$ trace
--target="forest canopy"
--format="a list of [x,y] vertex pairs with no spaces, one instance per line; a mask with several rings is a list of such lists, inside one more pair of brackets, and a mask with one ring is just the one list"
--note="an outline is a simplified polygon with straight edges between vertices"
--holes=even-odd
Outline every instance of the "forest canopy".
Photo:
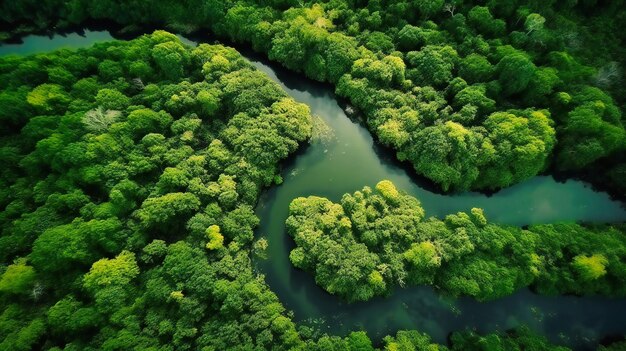
[[[254,228],[259,222],[252,209],[261,188],[275,180],[279,162],[311,136],[311,120],[307,107],[288,98],[275,83],[254,69],[235,50],[219,45],[186,46],[174,35],[161,31],[127,42],[109,42],[78,51],[61,50],[29,57],[0,57],[0,88],[13,113],[5,122],[0,139],[0,154],[8,166],[2,169],[0,254],[5,265],[0,268],[0,348],[8,350],[248,350],[252,349],[299,350],[376,350],[366,332],[354,331],[344,337],[312,333],[310,329],[297,326],[273,292],[253,269],[250,257]],[[383,339],[382,350],[481,350],[485,342],[507,348],[539,347],[565,351],[523,327],[509,332],[479,335],[469,331],[454,333],[448,346],[435,343],[420,331],[400,331]],[[595,268],[602,258],[581,256],[577,263],[590,278],[606,275]],[[379,188],[388,199],[400,196],[392,185]]]
[[[546,171],[591,174],[590,178],[623,194],[626,190],[624,179],[626,140],[623,112],[626,93],[621,83],[621,68],[626,64],[624,42],[624,1],[441,1],[378,0],[374,1],[254,1],[155,1],[153,7],[140,2],[99,1],[97,5],[83,0],[70,1],[46,0],[46,6],[28,0],[2,3],[0,20],[12,28],[24,21],[37,28],[52,23],[61,27],[91,20],[111,20],[126,25],[161,23],[179,31],[210,30],[221,37],[247,44],[288,68],[316,80],[334,83],[339,95],[346,98],[366,116],[369,128],[382,143],[396,150],[398,159],[410,162],[418,173],[430,179],[444,190],[497,189],[506,187]],[[156,50],[158,65],[167,66],[169,59],[158,57],[171,48],[167,44]],[[182,72],[173,67],[168,74],[174,77]],[[53,87],[44,87],[51,95],[55,92]]]
[[9,264],[0,269],[0,349],[111,350],[155,349],[164,345],[178,349],[202,349],[267,348],[275,344],[286,348],[302,342],[276,296],[252,270],[249,252],[258,220],[253,211],[260,189],[273,183],[281,161],[311,137],[311,120],[308,107],[292,100],[273,81],[255,69],[233,49],[218,45],[185,46],[174,34],[158,31],[128,42],[115,41],[76,51],[62,50],[30,57],[0,57],[0,94],[4,113],[0,149],[4,166],[1,171],[0,257]]
[[[254,68],[233,49],[220,45],[187,46],[171,33],[160,31],[127,42],[115,41],[76,51],[64,50],[24,57],[0,56],[0,350],[376,350],[567,350],[524,328],[482,335],[473,330],[451,333],[443,346],[417,330],[402,330],[378,342],[359,330],[340,337],[317,331],[296,322],[252,266],[251,250],[268,242],[254,242],[254,228],[260,223],[253,209],[263,188],[280,183],[280,163],[310,139],[312,121],[307,107],[292,100],[275,83]],[[292,71],[329,84],[362,115],[375,138],[444,191],[498,190],[547,171],[587,177],[622,198],[626,192],[626,92],[622,70],[626,62],[626,14],[624,1],[450,0],[330,0],[326,1],[264,0],[130,0],[24,0],[0,2],[0,41],[33,32],[48,32],[94,24],[121,28],[120,34],[144,28],[166,28],[177,33],[210,33],[220,39],[253,48]],[[291,205],[287,226],[297,245],[289,257],[294,265],[313,274],[319,286],[352,302],[390,294],[396,286],[430,284],[444,294],[490,300],[529,286],[538,293],[625,296],[624,225],[546,224],[520,228],[490,223],[480,209],[428,219],[419,202],[386,182],[343,197],[339,204],[319,197],[297,198]],[[598,350],[622,350],[623,341]]]
[[290,215],[286,221],[287,231],[297,244],[289,256],[293,266],[314,274],[316,283],[330,293],[338,295],[351,302],[368,300],[378,295],[389,295],[395,286],[419,285],[428,284],[450,296],[472,296],[481,301],[494,299],[509,295],[523,287],[530,286],[541,294],[600,294],[612,296],[626,296],[626,266],[622,259],[626,254],[626,228],[622,225],[584,226],[573,223],[561,223],[534,225],[526,229],[489,223],[481,209],[475,207],[468,213],[463,212],[447,215],[444,219],[427,218],[419,200],[397,190],[392,182],[385,180],[378,183],[374,189],[367,187],[352,194],[344,194],[339,203],[315,196],[294,199],[290,205]]

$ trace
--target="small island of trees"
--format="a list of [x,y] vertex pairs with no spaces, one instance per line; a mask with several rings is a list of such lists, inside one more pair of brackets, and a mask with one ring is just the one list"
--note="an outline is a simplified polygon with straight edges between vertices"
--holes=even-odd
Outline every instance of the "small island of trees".
[[425,217],[425,212],[416,198],[399,192],[389,180],[378,182],[374,190],[368,187],[353,194],[345,194],[339,204],[320,197],[297,198],[290,204],[290,215],[286,223],[288,232],[294,239],[297,247],[290,252],[290,260],[296,267],[313,273],[317,283],[330,293],[339,295],[349,301],[364,301],[376,296],[390,294],[395,286],[419,285],[428,284],[451,296],[471,296],[482,301],[506,296],[523,287],[530,286],[541,294],[600,294],[612,296],[626,296],[626,266],[621,258],[626,257],[626,228],[622,225],[586,226],[570,223],[534,225],[526,229],[489,223],[481,209],[474,208],[468,213],[451,214],[442,219]]

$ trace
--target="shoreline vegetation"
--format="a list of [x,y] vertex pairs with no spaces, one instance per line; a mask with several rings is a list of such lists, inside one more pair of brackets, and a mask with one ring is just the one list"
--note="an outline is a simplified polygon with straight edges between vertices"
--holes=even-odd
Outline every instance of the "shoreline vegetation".
[[[27,350],[32,348],[125,349],[154,347],[162,341],[182,349],[189,347],[227,349],[264,331],[274,322],[281,325],[275,335],[301,342],[276,297],[254,273],[249,258],[254,228],[259,222],[252,209],[262,188],[274,183],[279,163],[311,137],[311,119],[308,106],[294,102],[271,80],[248,64],[233,48],[204,44],[189,49],[173,34],[159,31],[130,41],[113,41],[74,51],[63,50],[17,58],[0,57],[0,82],[3,125],[0,152],[5,166],[2,171],[2,233],[0,251],[4,265],[0,280],[2,350]],[[235,333],[231,337],[205,340],[197,332],[230,329]],[[260,324],[236,332],[246,320],[260,318]],[[256,342],[269,347],[269,340]]]
[[[23,57],[0,58],[3,100],[9,103],[12,127],[3,130],[1,155],[10,168],[3,169],[2,181],[12,186],[4,187],[1,242],[4,266],[0,276],[0,331],[2,348],[9,350],[47,349],[51,350],[216,349],[375,350],[374,345],[385,350],[482,350],[485,344],[501,349],[536,347],[542,350],[570,350],[555,345],[525,327],[484,335],[469,331],[452,332],[449,345],[436,344],[420,331],[400,331],[376,344],[363,331],[355,331],[344,337],[329,335],[296,325],[264,281],[255,274],[249,257],[256,246],[252,244],[252,229],[259,223],[251,209],[260,188],[275,182],[276,163],[311,137],[311,119],[305,106],[288,99],[276,85],[250,67],[232,48],[203,44],[192,50],[168,32],[159,31],[127,42],[114,41],[75,51],[63,50]],[[264,158],[249,159],[246,155],[264,140],[261,134],[284,146],[286,154],[274,154],[282,148],[250,153]],[[139,78],[123,79],[120,73],[129,71]],[[23,126],[18,134],[12,133],[16,126]],[[269,111],[273,122],[264,121]]]
[[289,257],[294,266],[315,275],[316,283],[330,293],[338,295],[350,302],[366,301],[376,296],[390,295],[396,286],[432,285],[441,293],[454,297],[469,296],[484,301],[507,296],[524,287],[530,287],[539,294],[558,295],[569,294],[586,295],[626,296],[626,267],[622,261],[626,254],[626,228],[623,224],[583,226],[575,223],[564,223],[532,225],[525,229],[489,223],[481,209],[475,207],[468,213],[451,214],[442,219],[426,217],[418,199],[398,191],[390,181],[380,181],[373,190],[368,186],[352,194],[345,194],[338,204],[317,196],[294,199],[290,205],[290,215],[286,221],[287,231],[296,244]]
[[[56,22],[55,27],[68,27],[90,21],[115,22],[132,30],[142,25],[164,24],[183,33],[207,29],[236,43],[245,43],[291,70],[302,73],[315,80],[331,82],[337,86],[337,92],[365,113],[370,129],[382,143],[396,150],[398,159],[410,162],[418,173],[430,179],[444,190],[493,190],[505,187],[546,171],[582,177],[608,189],[622,199],[626,193],[624,153],[626,144],[619,106],[623,105],[620,81],[622,49],[619,44],[618,17],[610,15],[622,2],[606,4],[601,12],[589,4],[543,4],[510,2],[507,6],[490,1],[486,7],[437,0],[421,6],[394,0],[385,8],[378,1],[363,7],[341,1],[300,4],[282,0],[265,7],[254,1],[224,2],[219,1],[199,2],[194,17],[175,4],[165,2],[153,9],[148,24],[145,15],[135,18],[140,5],[130,3],[124,16],[115,16],[121,9],[116,5],[97,7],[79,1],[59,13],[43,13],[38,17],[43,23]],[[28,22],[19,8],[7,5],[2,27],[15,29]],[[595,45],[602,39],[603,52],[590,56],[582,47]],[[586,27],[575,27],[585,14],[592,23]],[[433,67],[432,72],[420,72],[420,67]],[[364,71],[358,66],[376,67]],[[507,86],[516,82],[521,86]]]

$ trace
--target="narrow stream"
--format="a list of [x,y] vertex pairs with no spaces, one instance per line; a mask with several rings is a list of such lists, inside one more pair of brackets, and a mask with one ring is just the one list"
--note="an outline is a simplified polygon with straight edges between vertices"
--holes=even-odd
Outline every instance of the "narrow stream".
[[[626,299],[563,296],[551,297],[536,295],[525,289],[511,296],[486,303],[480,303],[470,298],[452,300],[441,297],[428,287],[415,287],[396,290],[391,297],[375,299],[364,303],[348,304],[316,287],[313,276],[293,268],[287,257],[294,244],[285,232],[284,223],[288,215],[288,205],[294,197],[316,195],[338,201],[342,194],[361,189],[364,185],[373,186],[382,179],[390,179],[400,189],[420,199],[428,216],[440,216],[477,207],[483,208],[490,221],[507,224],[520,225],[561,221],[613,222],[626,220],[626,211],[621,203],[610,199],[608,194],[593,191],[587,184],[577,181],[558,182],[551,177],[539,176],[490,196],[478,193],[447,195],[435,192],[430,185],[399,164],[388,150],[375,144],[369,132],[358,122],[348,118],[338,102],[330,86],[312,82],[301,76],[287,71],[244,49],[243,54],[260,70],[266,73],[297,101],[307,104],[313,114],[321,118],[333,133],[326,133],[323,141],[314,142],[289,161],[283,169],[284,184],[267,190],[262,196],[256,211],[261,220],[256,236],[264,236],[269,240],[268,259],[256,262],[260,272],[264,274],[269,285],[287,308],[294,311],[295,319],[317,327],[332,334],[344,334],[352,330],[366,330],[374,340],[401,329],[417,329],[431,335],[436,342],[444,342],[450,332],[467,328],[483,332],[508,329],[524,323],[557,343],[566,344],[581,350],[591,349],[605,336],[626,334]],[[65,36],[29,36],[20,44],[0,44],[0,55],[44,52],[64,47],[77,48],[112,39],[108,32],[85,31],[84,35],[72,34]],[[193,41],[185,40],[191,46]]]

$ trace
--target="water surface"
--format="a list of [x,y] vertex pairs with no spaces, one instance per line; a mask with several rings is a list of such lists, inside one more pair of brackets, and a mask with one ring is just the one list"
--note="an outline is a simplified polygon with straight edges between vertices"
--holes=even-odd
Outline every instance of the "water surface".
[[0,56],[12,54],[21,55],[25,55],[37,53],[41,53],[61,49],[74,49],[87,47],[99,42],[103,42],[113,40],[113,38],[109,32],[105,31],[94,31],[86,30],[80,33],[55,34],[51,36],[31,35],[24,38],[21,43],[0,43]]
[[330,87],[303,79],[252,54],[245,53],[253,64],[278,82],[293,98],[310,106],[312,113],[321,117],[334,132],[335,138],[326,143],[314,143],[287,164],[283,170],[284,183],[265,192],[257,208],[261,223],[257,233],[269,240],[268,260],[257,262],[271,288],[288,308],[293,310],[297,320],[306,320],[326,330],[343,334],[355,329],[364,329],[375,339],[402,329],[416,329],[429,333],[436,341],[445,343],[449,332],[469,328],[484,332],[508,329],[523,324],[559,343],[582,349],[593,348],[598,340],[609,334],[626,334],[626,300],[596,297],[542,296],[523,290],[511,296],[484,303],[468,298],[454,300],[441,297],[429,287],[422,286],[396,290],[390,297],[349,304],[327,293],[317,286],[312,275],[293,268],[287,255],[295,245],[285,232],[284,222],[288,215],[288,205],[295,197],[312,195],[323,196],[337,202],[344,193],[359,190],[366,185],[372,187],[381,179],[390,179],[400,189],[420,199],[427,215],[440,217],[460,211],[468,211],[473,207],[482,207],[489,221],[514,225],[523,225],[563,221],[613,222],[626,220],[626,212],[621,202],[613,201],[607,193],[596,192],[588,185],[580,181],[558,182],[550,176],[538,176],[489,196],[474,192],[452,195],[437,193],[430,183],[418,177],[404,165],[398,163],[388,149],[378,146],[363,124],[348,118]]

